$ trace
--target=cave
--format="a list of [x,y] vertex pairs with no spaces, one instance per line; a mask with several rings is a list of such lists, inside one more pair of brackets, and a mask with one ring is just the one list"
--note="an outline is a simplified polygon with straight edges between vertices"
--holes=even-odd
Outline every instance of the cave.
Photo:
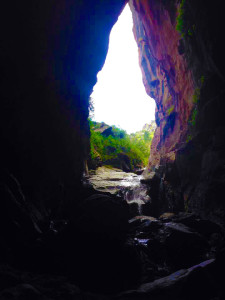
[[[1,108],[0,112],[1,132],[0,163],[0,299],[74,299],[78,297],[92,298],[143,299],[224,299],[225,295],[223,274],[225,258],[224,249],[225,203],[223,193],[225,178],[225,166],[224,81],[223,11],[219,1],[210,2],[189,0],[130,0],[129,4],[134,18],[134,35],[139,48],[140,65],[146,91],[156,102],[156,129],[148,165],[144,175],[144,183],[149,186],[152,214],[130,223],[127,205],[108,195],[94,192],[92,188],[84,185],[83,177],[89,152],[90,132],[88,122],[89,97],[96,82],[96,76],[103,66],[107,52],[110,32],[127,1],[121,0],[57,1],[3,2],[1,12]],[[136,229],[140,238],[144,243],[137,243]]]

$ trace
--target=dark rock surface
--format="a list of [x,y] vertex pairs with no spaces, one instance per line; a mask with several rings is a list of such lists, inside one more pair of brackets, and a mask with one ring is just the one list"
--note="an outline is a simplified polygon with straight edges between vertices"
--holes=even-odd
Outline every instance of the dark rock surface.
[[169,275],[169,276],[156,280],[152,282],[141,285],[138,290],[134,291],[129,291],[125,293],[120,295],[119,299],[151,299],[155,300],[162,299],[179,299],[183,300],[188,299],[223,299],[218,297],[221,292],[218,288],[217,284],[214,282],[213,275],[210,271],[210,268],[213,267],[214,260],[209,260],[188,269],[183,269]]
[[146,174],[155,171],[162,180],[153,192],[157,194],[155,198],[161,209],[160,214],[166,211],[177,212],[183,209],[200,213],[202,217],[210,219],[220,224],[224,223],[225,204],[223,195],[224,179],[224,115],[225,111],[224,98],[225,67],[223,55],[224,51],[220,37],[223,33],[223,13],[217,9],[221,6],[219,0],[214,3],[201,1],[152,1],[148,2],[132,0],[131,4],[135,26],[134,31],[139,48],[140,63],[142,70],[146,92],[156,100],[156,120],[157,126],[152,144],[148,170]]
[[[96,194],[86,199],[82,208],[83,214],[81,218],[72,223],[61,220],[53,221],[48,231],[44,232],[29,248],[30,253],[29,257],[21,256],[23,264],[0,263],[0,299],[84,299],[128,299],[132,298],[139,299],[182,299],[186,300],[197,299],[202,295],[207,299],[223,299],[224,293],[224,281],[223,277],[225,257],[224,255],[225,235],[216,224],[200,219],[192,214],[171,215],[161,220],[147,216],[138,216],[127,222],[127,216],[114,198],[101,194]],[[212,236],[220,232],[220,239],[212,241]],[[195,224],[205,224],[206,231]],[[189,223],[192,229],[181,223]],[[117,214],[121,218],[115,218]],[[36,263],[32,262],[31,257]],[[116,222],[120,219],[120,223]]]
[[15,1],[11,5],[5,1],[0,14],[1,26],[0,45],[1,86],[0,93],[1,100],[0,121],[0,137],[1,141],[0,154],[0,161],[1,169],[5,169],[16,177],[23,189],[24,194],[33,202],[51,211],[57,201],[61,201],[65,207],[70,206],[75,206],[79,199],[78,195],[81,185],[85,160],[88,155],[89,140],[88,115],[88,100],[93,87],[97,80],[96,75],[103,66],[108,47],[109,33],[125,3],[123,0],[90,1],[86,3],[81,1],[60,2],[54,6],[51,1],[41,3],[36,0],[30,4],[28,0],[20,4]]

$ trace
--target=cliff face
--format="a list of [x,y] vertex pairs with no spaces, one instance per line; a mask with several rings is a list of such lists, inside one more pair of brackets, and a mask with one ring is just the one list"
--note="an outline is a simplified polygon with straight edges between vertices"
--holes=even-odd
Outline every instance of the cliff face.
[[175,16],[177,3],[174,3],[174,7],[171,7],[171,11],[160,1],[130,1],[130,5],[133,13],[134,25],[134,33],[139,49],[140,64],[142,68],[143,80],[148,95],[155,99],[156,103],[156,112],[155,112],[157,127],[151,150],[151,157],[148,168],[152,169],[164,162],[170,162],[175,160],[175,152],[181,143],[186,139],[188,127],[188,121],[194,105],[193,101],[194,87],[191,71],[187,68],[187,64],[183,55],[179,53],[179,45],[181,42],[181,37],[179,33],[176,29],[176,20]]
[[150,172],[155,171],[152,183],[152,195],[154,211],[157,214],[166,210],[177,211],[184,209],[200,213],[205,216],[215,219],[219,222],[223,222],[225,204],[220,195],[224,184],[224,149],[223,138],[225,125],[223,121],[224,109],[223,101],[224,95],[224,61],[219,34],[223,33],[222,14],[218,8],[220,3],[207,4],[203,1],[196,2],[183,0],[161,1],[130,0],[130,6],[133,14],[134,24],[134,33],[139,49],[140,64],[142,71],[144,83],[147,93],[156,100],[156,112],[155,112],[157,127],[152,145],[148,169],[145,175],[147,179]]

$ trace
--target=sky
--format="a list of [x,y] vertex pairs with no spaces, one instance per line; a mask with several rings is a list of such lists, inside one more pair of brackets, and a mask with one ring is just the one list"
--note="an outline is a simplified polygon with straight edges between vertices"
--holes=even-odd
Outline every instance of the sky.
[[142,79],[141,71],[138,60],[138,48],[132,32],[133,23],[132,16],[129,6],[126,5],[117,22],[114,26],[110,35],[109,48],[105,63],[102,69],[97,76],[97,82],[91,95],[94,105],[94,115],[93,120],[100,122],[104,122],[109,125],[114,125],[131,133],[141,130],[144,125],[155,119],[155,102],[146,94]]

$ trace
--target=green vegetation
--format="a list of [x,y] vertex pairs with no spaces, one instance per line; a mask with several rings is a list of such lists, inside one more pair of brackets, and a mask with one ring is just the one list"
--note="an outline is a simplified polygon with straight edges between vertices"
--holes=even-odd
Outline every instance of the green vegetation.
[[[201,89],[205,81],[205,76],[202,75],[200,78],[200,86],[199,88],[195,88],[193,96],[193,102],[195,105],[190,118],[189,122],[192,127],[194,127],[196,125],[196,121],[198,112],[198,107],[201,91]],[[188,140],[190,140],[190,136],[189,135]]]
[[197,125],[196,124],[196,120],[197,114],[198,113],[197,110],[196,106],[193,110],[190,121],[190,124],[193,126]]
[[200,88],[196,88],[194,92],[193,99],[193,103],[197,104],[199,100],[200,94]]
[[173,105],[172,105],[167,109],[166,114],[168,117],[174,110],[175,106]]
[[184,8],[185,0],[182,0],[180,6],[178,10],[178,14],[176,19],[177,23],[176,26],[176,30],[181,33],[182,37],[184,34]]
[[188,134],[186,140],[186,142],[189,142],[193,138],[192,134],[195,126],[196,126],[196,122],[198,113],[198,109],[200,98],[201,93],[201,89],[203,86],[205,82],[205,77],[203,74],[199,79],[199,87],[196,87],[194,91],[193,98],[192,100],[194,104],[194,107],[191,114],[189,119],[189,123],[190,127],[189,128],[191,133]]
[[176,30],[180,33],[183,38],[186,36],[193,37],[194,34],[196,30],[196,25],[194,24],[190,24],[189,19],[187,8],[187,4],[186,0],[181,0],[176,20]]
[[154,133],[153,129],[152,131],[143,130],[129,135],[125,131],[114,126],[109,126],[103,123],[92,122],[94,121],[89,120],[91,134],[90,143],[90,158],[91,162],[97,161],[101,161],[102,165],[112,165],[118,167],[116,164],[121,158],[126,160],[132,169],[145,167],[147,165],[150,153],[150,146]]

